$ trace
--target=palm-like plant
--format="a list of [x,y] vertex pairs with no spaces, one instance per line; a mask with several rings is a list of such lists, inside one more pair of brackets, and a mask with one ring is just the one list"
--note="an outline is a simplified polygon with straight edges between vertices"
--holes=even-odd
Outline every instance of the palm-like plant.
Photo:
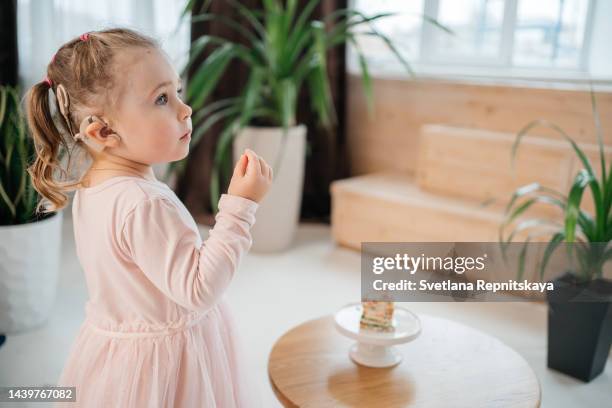
[[[575,252],[579,264],[577,270],[572,272],[577,280],[583,282],[602,277],[603,266],[612,256],[612,248],[608,249],[608,244],[612,238],[612,217],[610,213],[612,200],[612,162],[608,168],[606,163],[601,125],[594,92],[591,90],[591,102],[596,130],[601,171],[601,177],[597,176],[588,158],[572,138],[556,124],[543,120],[535,120],[520,130],[512,148],[512,166],[522,137],[535,127],[542,126],[552,129],[559,135],[569,142],[584,168],[577,173],[567,196],[554,190],[541,186],[538,182],[521,187],[514,192],[506,208],[506,218],[500,229],[500,242],[503,253],[516,234],[521,231],[530,231],[519,254],[518,275],[521,280],[524,271],[525,255],[528,244],[535,237],[544,235],[551,236],[542,256],[539,268],[540,279],[542,279],[549,259],[562,242],[569,243],[566,247],[571,260]],[[504,229],[514,221],[534,204],[542,202],[558,207],[563,212],[563,223],[557,223],[552,220],[539,218],[522,221],[504,238]],[[582,198],[587,189],[591,191],[596,213],[592,215],[580,208]]]
[[[205,35],[197,39],[192,45],[189,61],[183,73],[193,65],[209,44],[216,47],[197,68],[187,87],[187,101],[197,113],[193,118],[195,131],[190,144],[197,144],[204,133],[220,120],[226,122],[216,147],[211,184],[211,203],[215,213],[219,196],[220,176],[226,181],[231,167],[231,159],[228,155],[233,137],[239,129],[256,121],[260,124],[282,127],[285,136],[289,126],[296,125],[296,107],[298,95],[303,86],[307,86],[311,97],[312,107],[322,125],[328,127],[336,123],[336,113],[333,106],[327,74],[326,52],[333,47],[349,42],[355,46],[362,74],[362,82],[370,114],[372,110],[372,92],[370,76],[365,58],[357,43],[353,29],[364,24],[369,30],[361,34],[378,37],[384,42],[409,73],[413,73],[411,67],[388,37],[376,29],[372,22],[396,13],[383,13],[368,17],[356,10],[350,9],[339,9],[319,20],[311,21],[311,14],[321,0],[311,0],[301,11],[297,10],[298,0],[287,0],[285,4],[278,0],[263,0],[264,9],[255,11],[249,9],[236,0],[227,0],[249,24],[245,26],[230,18],[205,12],[210,2],[204,2],[202,7],[195,11],[195,0],[189,0],[185,12],[191,12],[193,22],[213,20],[230,28],[247,41],[246,45],[215,36]],[[239,96],[218,100],[203,108],[205,101],[217,85],[228,64],[235,59],[248,66],[250,73],[245,87]],[[186,159],[169,165],[166,177],[175,172],[180,173],[185,167]],[[430,18],[423,16],[425,20],[446,29]],[[334,29],[325,30],[329,23]]]
[[33,140],[27,135],[25,118],[21,109],[18,88],[6,86],[0,86],[0,136],[2,140],[0,147],[0,225],[15,225],[33,221],[35,217],[34,211],[38,199],[38,195],[31,183],[27,170],[30,159],[36,154]]

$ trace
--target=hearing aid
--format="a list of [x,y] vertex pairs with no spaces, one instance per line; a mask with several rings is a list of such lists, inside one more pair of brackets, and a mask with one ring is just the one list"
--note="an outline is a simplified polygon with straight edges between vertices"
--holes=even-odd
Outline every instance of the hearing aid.
[[110,135],[114,135],[120,140],[121,140],[120,136],[113,132],[108,126],[108,124],[98,117],[94,115],[89,115],[82,121],[80,127],[79,132],[75,136],[75,140],[82,140],[86,144],[93,149],[98,152],[102,151],[105,147],[104,145],[92,140],[87,134],[86,131],[87,126],[93,123],[93,122],[97,122],[103,125],[101,132],[106,136]]

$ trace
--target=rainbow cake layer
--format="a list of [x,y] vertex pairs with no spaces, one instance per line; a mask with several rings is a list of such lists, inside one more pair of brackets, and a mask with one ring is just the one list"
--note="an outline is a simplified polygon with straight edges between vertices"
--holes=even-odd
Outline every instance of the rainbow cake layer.
[[363,301],[362,304],[362,314],[360,320],[360,328],[362,329],[383,332],[389,332],[394,330],[392,323],[394,308],[394,302],[378,301]]

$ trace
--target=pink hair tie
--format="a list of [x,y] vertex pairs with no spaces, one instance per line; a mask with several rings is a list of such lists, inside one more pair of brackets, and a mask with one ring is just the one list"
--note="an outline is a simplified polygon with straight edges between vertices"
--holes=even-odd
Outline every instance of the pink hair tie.
[[89,36],[89,33],[85,33],[81,35],[80,38],[81,41],[85,41],[88,40]]
[[52,82],[48,77],[44,77],[46,78],[42,81],[45,83],[50,87],[52,87]]

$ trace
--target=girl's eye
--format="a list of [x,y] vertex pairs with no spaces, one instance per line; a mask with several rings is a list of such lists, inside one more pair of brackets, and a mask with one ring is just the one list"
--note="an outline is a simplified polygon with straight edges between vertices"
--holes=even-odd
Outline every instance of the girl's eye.
[[167,95],[166,94],[162,94],[156,99],[155,104],[158,105],[164,105],[167,103],[168,99]]

